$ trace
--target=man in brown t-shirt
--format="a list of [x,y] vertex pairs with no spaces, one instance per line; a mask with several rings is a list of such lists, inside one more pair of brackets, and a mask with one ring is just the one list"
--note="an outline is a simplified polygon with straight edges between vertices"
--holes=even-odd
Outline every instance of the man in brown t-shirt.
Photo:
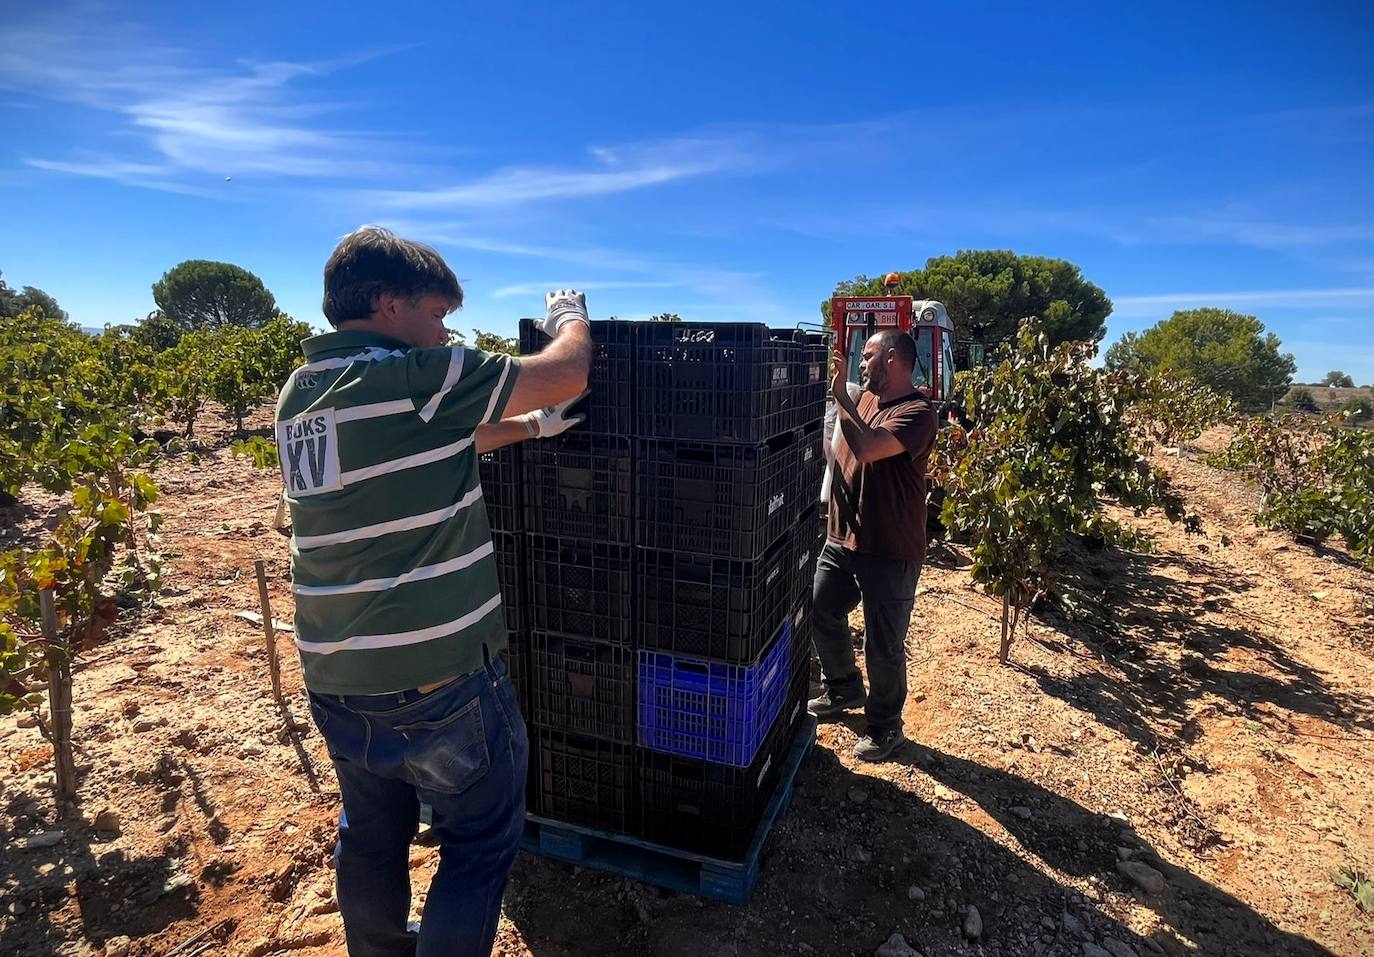
[[[885,760],[903,743],[902,710],[907,692],[905,641],[926,546],[926,467],[938,425],[929,395],[912,387],[916,348],[910,334],[884,329],[865,342],[860,369],[863,394],[856,404],[845,388],[845,358],[837,353],[832,384],[840,431],[831,483],[826,542],[818,562],[814,583],[814,641],[821,661],[825,690],[808,704],[814,714],[827,717],[864,707],[868,733],[855,745],[855,757],[871,761]],[[863,601],[866,657],[870,690],[866,693],[848,633],[848,614]]]

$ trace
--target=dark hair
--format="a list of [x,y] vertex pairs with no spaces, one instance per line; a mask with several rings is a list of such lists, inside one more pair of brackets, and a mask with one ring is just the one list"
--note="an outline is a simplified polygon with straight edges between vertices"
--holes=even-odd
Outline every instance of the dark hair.
[[426,245],[397,237],[393,232],[379,226],[365,225],[343,237],[325,265],[323,312],[333,326],[349,321],[368,318],[376,307],[378,296],[384,293],[414,299],[427,294],[442,294],[457,308],[462,305],[463,291],[456,276],[437,251]]
[[876,333],[873,338],[879,349],[885,352],[889,349],[895,349],[897,357],[904,365],[914,368],[916,361],[916,351],[915,342],[912,336],[897,329],[884,329]]

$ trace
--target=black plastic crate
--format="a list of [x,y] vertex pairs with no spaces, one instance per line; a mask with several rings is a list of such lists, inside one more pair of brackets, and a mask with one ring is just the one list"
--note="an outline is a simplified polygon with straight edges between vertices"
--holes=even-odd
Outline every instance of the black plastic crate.
[[538,724],[605,739],[635,743],[635,651],[625,646],[591,640],[532,632],[530,640],[532,720]]
[[501,597],[508,635],[514,635],[524,631],[528,623],[528,571],[526,561],[526,539],[523,533],[503,531],[492,531],[493,554],[496,564]]
[[[809,692],[809,683],[813,676],[818,681],[820,676],[819,665],[812,638],[813,632],[813,622],[811,594],[807,594],[794,609],[792,623],[793,659],[792,657],[793,681],[806,680],[807,687],[801,689],[801,693]],[[784,708],[790,707],[785,701]]]
[[827,364],[830,351],[826,345],[809,342],[801,347],[794,378],[798,388],[796,400],[796,427],[804,427],[823,419],[830,378],[830,371]]
[[636,447],[638,542],[641,546],[744,559],[758,558],[793,528],[801,497],[800,432],[792,430],[763,445],[737,445],[671,440],[637,440]]
[[524,633],[512,633],[509,637],[508,647],[500,656],[506,664],[517,698],[522,716],[528,717],[532,714],[529,681],[529,655],[528,636]]
[[[579,431],[628,437],[634,430],[634,340],[637,323],[617,320],[599,320],[590,322],[592,343],[592,364],[589,380],[590,394],[570,411],[586,415],[586,421],[576,427]],[[536,354],[552,341],[538,328],[536,320],[522,319],[520,325],[520,348],[522,355]]]
[[[799,715],[806,711],[807,702],[813,696],[812,687],[821,688],[821,671],[818,657],[816,655],[808,634],[806,647],[795,656],[788,692],[782,707],[782,713],[786,715]],[[807,630],[809,634],[809,624]]]
[[804,595],[810,595],[813,589],[815,574],[818,560],[825,541],[823,536],[816,535],[817,522],[813,505],[813,510],[808,510],[796,522],[794,529],[795,538],[793,562],[791,569],[791,581],[788,601],[792,606]]
[[638,756],[639,807],[643,838],[680,849],[726,859],[741,859],[750,847],[762,815],[778,783],[785,757],[797,728],[805,704],[797,697],[801,686],[794,675],[784,705],[752,763],[746,769],[641,749]]
[[634,549],[629,546],[534,534],[527,535],[527,550],[530,584],[530,630],[630,644],[634,634]]
[[537,814],[557,820],[636,836],[639,829],[636,794],[636,748],[630,745],[535,725],[530,728],[531,772],[528,784],[530,808]]
[[531,442],[525,458],[527,517],[529,530],[536,533],[627,544],[633,543],[633,494],[634,479],[629,438],[585,432],[576,427],[566,433],[549,440]]
[[494,531],[515,532],[523,530],[522,512],[521,447],[518,443],[478,455],[478,474],[482,489],[482,495],[490,526]]
[[810,642],[811,609],[812,605],[811,595],[809,591],[805,596],[799,598],[792,608],[789,616],[791,623],[790,631],[793,650],[800,649]]
[[761,443],[799,424],[800,409],[809,407],[814,386],[797,382],[805,347],[791,340],[791,333],[774,331],[760,324],[720,323],[642,323],[637,327],[637,433],[640,437],[694,439],[722,442]]
[[804,426],[798,430],[798,455],[801,478],[801,485],[797,508],[793,514],[804,512],[819,501],[820,492],[826,466],[823,444],[823,421],[818,420]]
[[765,647],[790,603],[795,579],[795,536],[786,535],[763,557],[748,561],[653,549],[639,550],[640,647],[647,650],[667,651],[686,656],[743,664],[753,662]]

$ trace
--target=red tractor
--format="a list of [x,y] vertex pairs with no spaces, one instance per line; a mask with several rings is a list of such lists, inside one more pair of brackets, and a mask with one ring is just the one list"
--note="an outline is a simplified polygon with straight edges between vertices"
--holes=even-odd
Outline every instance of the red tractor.
[[[913,387],[927,391],[938,407],[949,400],[953,387],[954,371],[954,326],[941,302],[930,300],[914,300],[911,296],[882,295],[878,296],[837,296],[831,299],[831,322],[836,350],[848,358],[848,381],[858,384],[859,366],[864,342],[877,331],[895,327],[913,336],[916,348],[916,365],[913,375]],[[894,272],[884,280],[889,289],[895,288],[897,276]]]

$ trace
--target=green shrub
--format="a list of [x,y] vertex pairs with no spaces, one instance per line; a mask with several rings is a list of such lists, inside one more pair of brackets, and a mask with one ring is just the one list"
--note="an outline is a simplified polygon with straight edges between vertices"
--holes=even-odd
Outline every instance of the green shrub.
[[[1093,344],[1068,342],[1052,347],[1042,327],[1032,319],[1023,323],[1014,346],[999,364],[959,374],[958,382],[972,425],[965,441],[943,440],[935,463],[937,478],[947,491],[940,518],[951,531],[968,536],[973,553],[972,578],[1002,600],[1001,661],[1006,662],[1017,624],[1035,601],[1053,590],[1061,548],[1072,533],[1129,546],[1142,545],[1142,537],[1108,517],[1103,507],[1111,501],[1141,514],[1157,506],[1171,519],[1197,524],[1165,477],[1153,469],[1144,457],[1150,441],[1142,411],[1163,380],[1122,370],[1113,372],[1092,367]],[[1156,427],[1171,436],[1195,434],[1193,429],[1210,420],[1217,404],[1208,399],[1208,409],[1176,417]]]
[[1319,407],[1311,390],[1305,387],[1299,387],[1292,390],[1286,400],[1286,404],[1297,411],[1312,413],[1319,412]]
[[261,436],[253,436],[249,438],[235,441],[231,444],[231,454],[236,457],[247,457],[251,459],[256,468],[269,469],[278,467],[278,452],[276,444],[272,441]]
[[1358,396],[1348,400],[1340,408],[1341,415],[1349,421],[1360,423],[1368,421],[1374,417],[1374,403],[1367,397]]

